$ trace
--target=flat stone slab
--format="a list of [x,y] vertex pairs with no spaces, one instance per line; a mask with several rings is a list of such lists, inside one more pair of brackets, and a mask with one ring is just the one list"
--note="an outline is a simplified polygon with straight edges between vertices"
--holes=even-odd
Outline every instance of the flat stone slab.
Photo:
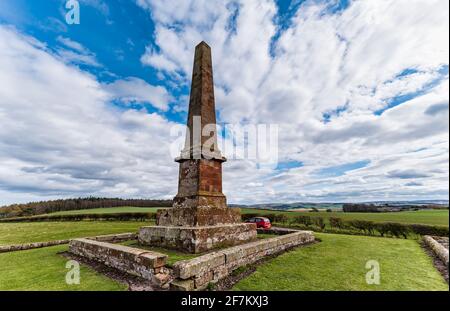
[[238,224],[230,224],[210,226],[197,226],[193,227],[181,226],[152,226],[140,228],[138,238],[140,243],[144,245],[163,247],[181,250],[191,253],[199,253],[208,251],[219,247],[232,246],[255,240],[257,233],[255,224],[240,223]]

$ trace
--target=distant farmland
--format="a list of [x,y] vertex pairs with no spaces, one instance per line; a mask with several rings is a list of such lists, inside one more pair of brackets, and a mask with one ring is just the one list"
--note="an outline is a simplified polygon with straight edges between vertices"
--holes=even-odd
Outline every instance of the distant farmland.
[[[267,210],[248,208],[242,208],[241,210],[243,214],[257,214],[261,215],[274,214],[283,214],[289,217],[294,217],[300,215],[307,215],[313,217],[322,217],[327,220],[330,217],[337,217],[346,220],[367,220],[377,222],[390,222],[409,223],[444,226],[449,226],[449,210],[425,210],[400,212],[378,213],[356,213],[334,212],[327,212],[321,211],[317,212],[299,211],[285,211]],[[141,207],[113,207],[111,208],[103,208],[83,210],[76,210],[52,213],[52,215],[94,214],[119,213],[127,213],[131,212],[136,213],[148,213],[155,212],[161,208],[153,207],[149,208]]]

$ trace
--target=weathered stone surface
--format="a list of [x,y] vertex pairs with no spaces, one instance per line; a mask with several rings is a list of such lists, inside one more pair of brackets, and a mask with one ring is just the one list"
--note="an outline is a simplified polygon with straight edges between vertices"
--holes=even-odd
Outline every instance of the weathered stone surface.
[[238,245],[256,239],[256,233],[255,224],[240,223],[240,224],[209,226],[183,227],[184,226],[158,226],[144,227],[140,228],[139,237],[139,242],[144,245],[157,246],[178,249],[182,249],[188,252],[195,253],[201,253],[219,247]]
[[209,283],[214,283],[228,276],[234,270],[240,267],[248,265],[260,260],[269,255],[279,254],[287,249],[300,245],[314,242],[315,238],[311,231],[297,231],[288,234],[261,240],[221,250],[195,258],[191,260],[186,260],[175,263],[174,268],[174,272],[175,282],[179,282],[192,281],[192,283],[180,283],[183,284],[189,284],[189,290],[202,290],[206,288]]
[[[213,133],[208,136],[201,135],[206,125],[210,124],[215,125],[216,119],[213,74],[211,49],[204,41],[196,46],[195,52],[192,78],[187,125],[189,129],[186,136],[186,143],[181,155],[180,159],[193,158],[196,156],[212,156],[217,159],[221,160],[223,159],[217,147],[217,133]],[[195,118],[201,118],[201,127],[197,130],[194,125]],[[208,149],[202,147],[207,146],[209,142],[213,142],[212,148]]]
[[159,268],[164,266],[167,259],[167,255],[135,248],[119,245],[102,242],[89,239],[75,239],[70,242],[69,247],[69,251],[74,254],[93,260],[100,262],[106,265],[128,273],[134,275],[142,277],[153,281],[155,272],[154,269]]
[[190,277],[197,276],[201,275],[214,268],[225,264],[225,255],[219,251],[214,253],[208,254],[189,260],[180,261],[174,264],[173,268],[174,276],[182,279],[186,279]]
[[98,241],[116,243],[131,240],[137,239],[137,233],[123,233],[119,234],[113,234],[91,237],[87,238],[90,239]]
[[19,251],[31,249],[41,248],[53,246],[58,245],[66,244],[70,242],[70,240],[54,240],[56,241],[40,242],[12,245],[0,246],[0,253]]
[[226,224],[241,223],[241,218],[240,209],[236,208],[227,208],[225,202],[215,203],[213,202],[224,201],[225,197],[198,196],[193,199],[189,199],[189,206],[162,210],[157,211],[157,226],[209,226]]
[[195,288],[195,281],[193,280],[175,280],[170,283],[170,290],[177,291],[193,291]]
[[156,275],[155,273],[153,280],[155,284],[159,286],[163,286],[165,284],[170,280],[170,276],[169,274],[161,273],[157,273]]
[[211,48],[204,42],[196,46],[195,52],[188,118],[187,124],[188,128],[185,146],[176,162],[180,162],[178,192],[174,200],[172,209],[161,210],[157,212],[156,220],[157,228],[146,227],[141,229],[139,233],[139,240],[142,244],[174,248],[193,253],[204,252],[216,247],[235,245],[255,239],[256,235],[256,227],[248,224],[241,224],[240,210],[227,208],[226,196],[222,193],[222,163],[226,161],[217,146],[216,118],[211,52]]
[[[0,253],[2,253],[32,249],[48,247],[65,244],[67,244],[72,240],[67,239],[63,240],[58,240],[42,242],[37,242],[21,244],[12,245],[0,246]],[[124,233],[122,234],[115,234],[98,236],[92,237],[88,237],[88,239],[111,242],[118,242],[130,240],[137,239],[137,233]]]
[[447,265],[449,264],[449,250],[442,244],[437,241],[434,237],[430,236],[424,236],[423,239],[424,241],[436,255],[438,257]]

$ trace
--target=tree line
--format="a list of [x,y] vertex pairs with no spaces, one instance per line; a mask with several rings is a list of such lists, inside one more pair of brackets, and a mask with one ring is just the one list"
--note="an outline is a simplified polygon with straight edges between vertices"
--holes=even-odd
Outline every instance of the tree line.
[[0,207],[0,218],[30,216],[44,214],[61,211],[77,210],[114,207],[126,206],[139,207],[172,207],[172,200],[131,199],[109,198],[87,197],[89,198],[83,198],[65,199],[46,201],[34,202],[23,204],[14,204],[7,206]]

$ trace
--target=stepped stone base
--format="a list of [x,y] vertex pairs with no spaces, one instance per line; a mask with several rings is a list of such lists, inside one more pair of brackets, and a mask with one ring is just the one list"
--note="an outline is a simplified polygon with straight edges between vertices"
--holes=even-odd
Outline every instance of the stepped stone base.
[[193,227],[181,226],[157,226],[141,227],[138,237],[140,243],[144,245],[171,248],[191,253],[199,253],[226,246],[232,246],[255,240],[257,235],[256,224],[238,223],[240,224],[230,224],[210,226],[197,226]]
[[215,207],[212,203],[211,206],[202,206],[178,208],[173,208],[158,210],[156,220],[157,218],[157,226],[186,226],[190,227],[197,226],[212,226],[224,224],[236,224],[241,223],[241,219],[240,208]]

